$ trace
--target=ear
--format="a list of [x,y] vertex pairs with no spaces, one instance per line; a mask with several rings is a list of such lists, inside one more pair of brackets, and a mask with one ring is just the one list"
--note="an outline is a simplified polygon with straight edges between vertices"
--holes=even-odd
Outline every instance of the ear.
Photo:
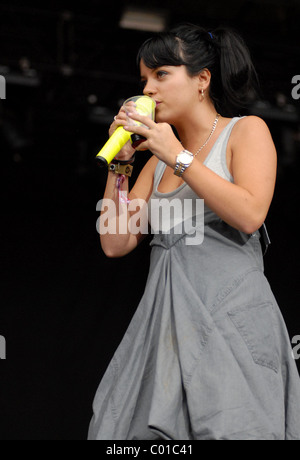
[[208,69],[204,69],[198,76],[199,93],[202,90],[206,91],[209,88],[211,80],[211,73]]

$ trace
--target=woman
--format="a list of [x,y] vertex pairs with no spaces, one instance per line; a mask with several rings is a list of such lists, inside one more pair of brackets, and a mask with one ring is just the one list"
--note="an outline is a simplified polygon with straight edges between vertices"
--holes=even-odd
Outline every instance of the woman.
[[[230,113],[238,114],[239,107],[245,103],[252,90],[255,72],[245,44],[233,31],[219,29],[212,33],[188,23],[169,32],[157,35],[144,43],[139,52],[138,59],[145,94],[156,100],[156,120],[120,110],[111,127],[110,134],[120,125],[146,139],[136,150],[149,149],[153,154],[128,195],[129,201],[137,198],[151,205],[162,199],[184,203],[192,200],[194,213],[188,217],[201,231],[195,203],[204,201],[204,234],[193,242],[187,231],[178,232],[179,221],[160,222],[151,244],[152,248],[150,270],[144,295],[128,329],[106,372],[95,397],[93,418],[90,425],[89,439],[260,440],[283,440],[300,439],[300,396],[299,377],[292,356],[287,332],[280,312],[264,274],[259,230],[267,215],[273,196],[276,174],[276,151],[269,131],[265,123],[256,116],[229,118]],[[129,231],[125,234],[101,234],[102,249],[108,257],[121,257],[133,250],[145,235]],[[124,202],[128,188],[128,176],[122,183],[114,165],[108,175],[105,197],[115,202],[118,219],[124,218],[124,207],[129,221],[133,214]],[[134,151],[129,143],[118,155],[117,161],[126,165],[131,164]],[[146,126],[129,126],[128,117],[140,122]]]

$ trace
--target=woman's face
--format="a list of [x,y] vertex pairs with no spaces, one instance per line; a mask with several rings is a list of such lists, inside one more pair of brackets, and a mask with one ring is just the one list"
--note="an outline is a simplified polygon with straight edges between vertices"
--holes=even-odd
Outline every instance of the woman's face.
[[144,85],[144,94],[153,98],[156,102],[156,121],[169,123],[175,126],[179,123],[192,112],[194,107],[199,104],[199,81],[198,77],[189,77],[185,66],[164,66],[153,69],[147,68],[142,59],[140,64],[141,80]]

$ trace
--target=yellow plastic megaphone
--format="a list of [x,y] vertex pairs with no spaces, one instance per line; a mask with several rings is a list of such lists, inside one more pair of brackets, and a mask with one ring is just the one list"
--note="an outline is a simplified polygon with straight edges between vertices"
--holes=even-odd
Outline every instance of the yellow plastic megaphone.
[[[136,147],[142,140],[140,136],[134,135],[134,139],[131,138],[132,134],[128,131],[124,130],[123,126],[119,126],[106,143],[97,155],[96,160],[99,166],[108,166],[116,155],[117,155],[127,142],[130,140],[133,146]],[[138,113],[142,115],[148,116],[154,120],[155,108],[156,104],[154,100],[147,96],[135,96],[131,98],[126,100],[123,105],[126,111],[126,105],[130,102],[134,102],[135,106],[133,110],[132,105],[130,111],[134,110]],[[136,125],[140,125],[142,124],[133,120],[130,120],[130,123]]]

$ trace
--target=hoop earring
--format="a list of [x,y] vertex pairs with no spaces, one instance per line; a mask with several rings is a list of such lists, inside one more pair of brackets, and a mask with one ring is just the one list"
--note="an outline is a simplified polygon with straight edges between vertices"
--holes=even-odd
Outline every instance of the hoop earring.
[[202,102],[203,102],[205,98],[205,94],[203,89],[201,90]]

